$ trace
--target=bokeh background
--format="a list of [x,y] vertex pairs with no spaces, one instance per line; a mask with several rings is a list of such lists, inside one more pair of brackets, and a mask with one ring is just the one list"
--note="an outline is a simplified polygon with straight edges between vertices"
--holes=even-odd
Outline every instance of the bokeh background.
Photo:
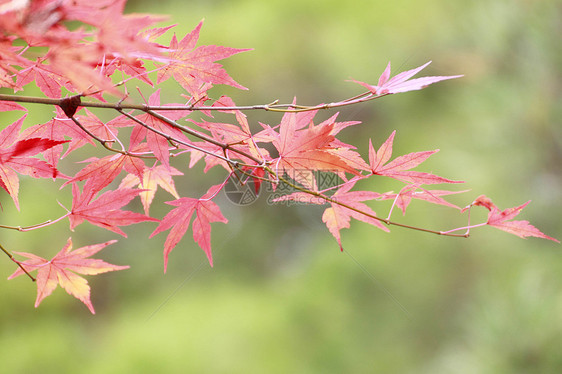
[[[129,237],[105,249],[100,256],[111,263],[132,265],[130,270],[89,277],[96,316],[92,316],[82,304],[59,289],[34,310],[35,285],[22,277],[0,285],[0,366],[5,373],[149,373],[562,373],[562,246],[553,242],[532,238],[526,240],[489,228],[474,231],[469,239],[446,238],[395,228],[388,234],[358,222],[342,232],[346,252],[342,253],[321,221],[321,208],[268,206],[263,199],[248,207],[233,206],[222,195],[218,201],[230,224],[213,224],[214,269],[208,267],[204,254],[187,235],[171,254],[167,275],[162,274],[162,245],[166,235],[146,239],[155,226],[148,223],[126,228]],[[451,199],[464,206],[483,192],[503,209],[533,200],[521,215],[549,235],[561,239],[562,117],[562,2],[553,0],[299,1],[295,0],[197,1],[128,1],[128,11],[169,14],[181,37],[205,17],[200,43],[255,49],[223,62],[230,74],[250,91],[214,87],[212,95],[230,94],[238,104],[260,104],[278,100],[311,104],[342,99],[362,91],[347,78],[375,82],[390,59],[394,72],[413,68],[433,59],[423,75],[465,74],[465,78],[436,84],[424,90],[394,96],[341,111],[339,119],[363,121],[343,136],[366,153],[368,137],[379,145],[396,128],[395,154],[441,148],[421,169],[466,182],[468,192]],[[10,250],[34,252],[45,257],[55,255],[71,233],[77,247],[117,237],[85,223],[70,233],[66,223],[29,233],[1,231],[1,243]],[[20,194],[22,212],[17,212],[7,194],[1,195],[3,224],[27,225],[64,214],[52,198],[54,193],[63,204],[70,205],[68,197],[50,184],[23,178]],[[441,230],[465,224],[455,210],[414,202],[403,221]],[[217,170],[202,178],[200,165],[179,182],[180,194],[196,196],[224,176]],[[27,125],[50,119],[51,109],[34,108]],[[250,113],[251,122],[279,123],[278,114]],[[6,278],[15,268],[7,258],[0,262],[0,274]],[[180,91],[165,89],[165,99],[174,103]],[[157,193],[158,202],[172,199],[164,192]],[[374,209],[385,213],[389,206],[383,203]],[[396,187],[373,185],[376,190]],[[325,119],[334,112],[319,113]]]

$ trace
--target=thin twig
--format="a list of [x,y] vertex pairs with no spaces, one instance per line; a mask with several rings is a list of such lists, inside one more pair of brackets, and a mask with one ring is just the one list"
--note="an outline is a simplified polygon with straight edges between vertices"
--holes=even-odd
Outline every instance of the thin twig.
[[37,280],[21,265],[21,263],[16,260],[11,253],[7,250],[0,244],[0,248],[12,261],[16,263],[29,278],[34,282]]
[[[465,234],[452,234],[450,232],[444,232],[413,226],[392,221],[378,217],[369,213],[361,211],[361,210],[342,202],[324,195],[318,192],[306,189],[288,181],[286,178],[277,176],[280,181],[297,190],[322,199],[329,203],[336,204],[343,207],[386,224],[418,231],[430,233],[438,235],[456,237],[469,237]],[[269,168],[265,168],[269,173],[276,174]]]
[[[80,107],[111,109],[117,110],[121,109],[125,110],[129,109],[136,110],[140,110],[145,112],[152,111],[176,111],[180,110],[199,111],[223,111],[236,110],[240,111],[259,110],[281,112],[299,112],[325,109],[329,109],[357,104],[369,101],[383,97],[389,94],[375,95],[370,92],[363,93],[343,100],[325,104],[320,104],[308,106],[293,104],[278,104],[276,100],[270,104],[251,105],[241,106],[197,106],[196,103],[189,105],[166,105],[152,106],[145,104],[97,102],[81,102]],[[14,95],[0,94],[0,101],[6,101],[28,103],[60,106],[63,99]]]

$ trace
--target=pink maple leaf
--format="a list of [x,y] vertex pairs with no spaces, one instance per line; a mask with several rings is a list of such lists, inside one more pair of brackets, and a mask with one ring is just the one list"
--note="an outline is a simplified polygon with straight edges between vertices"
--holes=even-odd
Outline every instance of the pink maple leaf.
[[390,61],[385,70],[380,77],[377,85],[371,85],[364,82],[353,80],[352,81],[361,85],[368,89],[372,93],[377,96],[381,95],[392,94],[422,89],[429,85],[440,81],[462,77],[464,75],[446,76],[430,76],[418,78],[410,80],[411,76],[412,77],[431,63],[431,61],[417,68],[400,73],[390,79],[391,67]]
[[93,224],[119,234],[126,237],[126,234],[118,227],[134,224],[145,221],[158,221],[157,219],[135,212],[121,210],[121,207],[127,204],[136,196],[140,194],[143,190],[121,189],[113,191],[107,191],[94,200],[94,191],[90,187],[90,182],[85,183],[84,190],[81,194],[79,188],[75,183],[72,184],[73,204],[69,217],[71,231],[85,220]]
[[23,116],[0,132],[0,187],[7,191],[19,211],[18,193],[19,189],[19,179],[18,174],[25,174],[37,178],[48,178],[67,177],[62,174],[52,165],[33,156],[57,146],[66,143],[66,141],[58,141],[42,138],[27,138],[18,140],[21,127],[25,116]]
[[290,200],[305,203],[309,203],[321,205],[327,203],[332,204],[324,212],[322,216],[322,220],[326,225],[328,229],[337,241],[340,247],[341,251],[343,251],[341,240],[340,230],[346,228],[350,227],[351,218],[365,222],[388,232],[389,230],[381,221],[375,218],[376,214],[372,209],[362,202],[379,198],[383,195],[376,192],[368,191],[350,191],[358,180],[350,180],[336,191],[330,198],[336,202],[330,202],[324,199],[320,196],[312,195],[302,192],[297,192],[274,199],[275,202],[286,201]]
[[160,224],[150,236],[151,238],[161,232],[171,229],[165,242],[164,255],[164,272],[166,272],[168,259],[169,254],[182,238],[189,227],[193,213],[197,214],[192,225],[193,237],[206,254],[211,266],[213,266],[213,262],[211,248],[211,228],[210,223],[215,222],[219,222],[228,223],[227,219],[223,216],[218,206],[210,200],[218,192],[222,185],[215,185],[210,188],[207,193],[199,199],[185,197],[166,203],[176,207],[167,214],[162,220]]
[[370,140],[369,143],[369,160],[371,171],[374,174],[394,178],[406,182],[421,184],[458,183],[462,183],[462,181],[455,181],[428,173],[408,170],[419,165],[438,150],[415,152],[400,156],[389,162],[392,154],[392,150],[393,142],[396,131],[395,130],[376,152]]
[[393,199],[396,205],[402,212],[404,216],[407,208],[412,200],[415,199],[424,200],[434,204],[448,206],[460,210],[461,208],[443,199],[442,196],[466,192],[468,190],[460,191],[434,190],[428,190],[420,187],[420,184],[408,184],[400,190],[398,194],[390,193],[384,193],[378,198],[381,200],[386,200]]
[[[554,241],[559,243],[560,241],[543,233],[538,229],[525,220],[512,221],[521,211],[524,208],[528,205],[530,201],[516,207],[506,209],[502,211],[485,195],[481,195],[469,206],[482,206],[489,210],[487,224],[522,238],[530,237],[529,236],[542,238]],[[462,210],[465,211],[468,207]]]
[[[72,251],[72,242],[70,237],[63,249],[50,260],[44,259],[31,253],[19,252],[13,252],[29,259],[18,263],[28,271],[38,270],[36,282],[37,284],[37,295],[35,306],[37,308],[43,299],[50,295],[56,288],[59,285],[65,289],[68,293],[83,302],[93,314],[96,314],[90,298],[90,288],[87,281],[76,274],[94,275],[111,271],[121,270],[129,268],[129,266],[120,266],[111,264],[98,259],[87,258],[98,252],[105,247],[116,242],[116,240],[84,247]],[[12,279],[25,273],[19,268],[7,279]]]
[[247,89],[239,84],[230,77],[220,64],[216,63],[215,61],[224,59],[241,52],[248,51],[248,49],[239,49],[212,45],[196,47],[202,23],[201,21],[197,27],[180,41],[174,35],[170,44],[170,55],[168,56],[171,62],[158,72],[158,84],[173,76],[176,81],[193,96],[197,96],[204,90],[202,87],[210,88],[206,83],[215,84],[223,84],[232,86],[241,89]]

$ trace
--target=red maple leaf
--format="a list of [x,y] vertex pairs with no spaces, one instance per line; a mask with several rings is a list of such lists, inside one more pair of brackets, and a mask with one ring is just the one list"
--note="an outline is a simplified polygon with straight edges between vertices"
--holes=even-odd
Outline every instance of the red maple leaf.
[[[148,128],[125,116],[121,116],[109,122],[108,125],[115,126],[133,126],[130,139],[130,148],[137,148],[145,138],[148,147],[159,161],[167,167],[169,167],[170,150],[171,146],[168,140],[163,136],[150,129],[152,129],[178,140],[185,142],[189,142],[189,140],[182,131],[155,117],[147,113],[136,116],[137,120],[145,124]],[[176,120],[185,116],[190,113],[188,110],[183,111],[167,111],[164,116],[171,120]],[[148,106],[156,106],[160,105],[160,88],[149,97]]]
[[141,178],[145,168],[145,165],[142,159],[126,154],[119,154],[108,155],[102,159],[92,158],[84,161],[89,164],[81,170],[71,179],[63,184],[63,187],[68,184],[78,181],[88,180],[89,194],[94,195],[110,184],[121,172],[124,169],[131,174]]
[[72,184],[73,202],[72,210],[69,215],[70,229],[72,230],[85,220],[93,224],[117,233],[126,237],[127,236],[119,227],[133,224],[145,221],[160,221],[156,219],[136,212],[119,210],[126,205],[136,196],[141,193],[141,190],[123,189],[119,189],[112,191],[107,191],[94,200],[94,196],[88,180],[85,184],[83,193],[81,193],[76,183]]
[[[258,159],[263,159],[270,156],[268,151],[257,146],[256,141],[250,129],[246,115],[239,111],[230,110],[232,111],[226,111],[234,114],[237,120],[238,124],[222,123],[203,121],[202,122],[190,121],[198,126],[208,131],[213,139],[225,144],[235,145],[229,152],[231,157],[239,157],[243,162],[252,163],[253,161],[235,151],[242,151],[247,153]],[[205,158],[206,166],[205,171],[219,164],[223,166],[227,171],[231,171],[230,165],[224,161],[210,155],[194,149],[190,149],[191,155],[190,168],[201,158]],[[193,143],[198,147],[209,150],[214,153],[220,153],[224,152],[221,147],[211,144],[205,144],[206,142]],[[215,102],[212,106],[217,106],[229,104],[231,106],[237,105],[229,98],[223,96],[219,105]]]
[[20,110],[27,111],[27,109],[19,104],[14,102],[4,101],[0,101],[0,111],[5,111]]
[[387,200],[391,199],[395,201],[396,206],[405,214],[406,210],[412,199],[424,200],[434,204],[448,206],[460,210],[461,208],[443,199],[442,196],[466,192],[466,190],[462,191],[432,190],[421,189],[419,184],[409,184],[402,188],[398,194],[390,193],[384,193],[378,198],[381,200]]
[[49,66],[43,63],[43,59],[38,59],[36,62],[18,72],[16,82],[17,87],[21,89],[25,85],[34,81],[38,88],[47,96],[53,98],[61,98],[61,87],[67,86],[66,87],[70,88],[66,79],[60,74],[55,73]]
[[[390,231],[382,222],[370,216],[376,216],[376,213],[361,201],[372,200],[381,197],[380,193],[369,191],[350,191],[354,186],[357,180],[351,180],[338,189],[330,198],[336,202],[330,202],[331,206],[324,211],[322,218],[328,229],[337,241],[342,251],[344,250],[341,241],[340,230],[344,228],[349,228],[350,224],[351,218],[365,222],[386,231]],[[274,199],[275,202],[290,200],[296,201],[302,203],[309,203],[321,205],[328,202],[322,197],[301,192],[297,192]],[[337,202],[347,205],[347,207],[336,203]]]
[[160,83],[172,77],[185,89],[193,96],[197,96],[201,94],[203,90],[210,88],[209,83],[213,85],[218,84],[223,84],[232,86],[241,89],[246,89],[231,78],[226,72],[221,65],[215,62],[215,61],[224,59],[241,52],[247,51],[250,49],[239,49],[212,45],[195,47],[199,37],[199,33],[203,22],[200,22],[197,27],[178,42],[175,34],[172,38],[169,48],[171,52],[168,57],[170,61],[163,69],[158,72],[158,76],[157,83]]
[[350,227],[350,219],[353,218],[367,223],[386,231],[390,230],[378,220],[359,212],[363,212],[376,217],[376,213],[361,201],[376,199],[380,194],[370,191],[348,191],[354,186],[355,182],[351,182],[341,187],[331,198],[358,210],[356,211],[335,203],[331,203],[331,207],[326,209],[322,216],[322,220],[326,225],[331,234],[335,237],[342,251],[343,251],[340,234],[341,229]]
[[149,214],[149,209],[156,192],[158,186],[162,187],[177,199],[180,198],[176,190],[172,176],[177,175],[182,175],[184,174],[172,167],[167,168],[163,165],[158,165],[154,167],[145,169],[142,175],[142,180],[138,175],[128,174],[122,181],[119,187],[119,189],[136,187],[137,186],[142,189],[140,196],[146,216]]
[[429,85],[440,81],[462,77],[464,75],[446,76],[431,76],[408,80],[413,76],[430,64],[431,60],[425,64],[417,68],[400,73],[390,79],[391,65],[389,62],[384,72],[380,77],[377,85],[371,85],[363,82],[352,80],[354,82],[360,84],[376,95],[384,95],[410,91],[415,90],[419,90]]
[[[338,141],[335,137],[338,131],[346,127],[335,122],[335,117],[314,126],[312,120],[317,111],[295,113],[291,112],[285,113],[279,126],[279,133],[269,126],[264,125],[264,130],[255,136],[256,142],[271,142],[278,151],[279,157],[270,161],[276,173],[282,174],[287,173],[291,178],[305,171],[312,171],[319,170],[331,172],[346,172],[358,175],[356,168],[357,164],[350,162],[350,148]],[[299,182],[310,188],[314,188],[315,182],[303,180]]]
[[[110,264],[99,259],[94,259],[88,258],[98,252],[105,247],[116,242],[115,240],[79,248],[73,251],[70,237],[63,249],[50,260],[44,259],[31,253],[19,252],[13,252],[29,259],[18,263],[28,271],[38,270],[36,279],[37,287],[37,295],[35,306],[37,308],[43,299],[50,295],[58,285],[65,289],[68,293],[83,302],[94,315],[96,313],[90,299],[90,289],[87,280],[75,273],[87,275],[94,275],[112,271],[127,269],[130,266],[121,266]],[[7,279],[12,279],[25,273],[19,268]]]
[[489,210],[487,224],[507,232],[523,238],[531,236],[552,240],[559,243],[560,241],[543,233],[538,229],[525,220],[512,221],[521,211],[524,208],[528,205],[530,201],[516,207],[506,209],[502,211],[485,195],[481,195],[468,207],[462,210],[467,210],[470,206],[482,206]]
[[66,156],[71,152],[79,148],[88,143],[94,144],[91,138],[71,120],[65,116],[61,108],[56,106],[56,115],[53,119],[46,123],[32,126],[26,129],[22,133],[21,138],[30,138],[37,137],[59,141],[63,141],[67,138],[68,147],[64,155],[62,155],[63,149],[62,145],[55,146],[44,152],[43,155],[48,162],[56,166],[60,159]]
[[18,140],[20,128],[26,116],[23,116],[0,132],[0,186],[5,189],[12,198],[19,211],[18,193],[19,187],[19,179],[17,174],[25,174],[37,178],[47,178],[66,177],[60,174],[56,168],[47,162],[32,157],[44,151],[66,142],[67,141],[57,141],[41,138],[29,138]]
[[182,238],[189,227],[194,212],[197,216],[193,221],[192,227],[194,240],[196,241],[206,254],[211,266],[213,266],[213,262],[211,248],[211,228],[210,223],[215,222],[220,222],[227,223],[228,221],[222,214],[219,207],[211,200],[222,187],[222,185],[215,185],[210,188],[207,193],[199,199],[185,197],[173,201],[167,202],[167,204],[178,207],[171,210],[162,220],[160,224],[150,236],[151,238],[161,232],[171,229],[165,241],[164,256],[164,272],[166,272],[168,259],[169,254]]
[[369,160],[371,171],[374,174],[394,178],[405,182],[421,184],[456,183],[464,183],[461,181],[455,181],[428,173],[408,170],[417,166],[439,150],[426,151],[422,152],[415,152],[400,156],[389,162],[392,152],[393,141],[396,131],[393,131],[389,137],[375,153],[375,151],[369,139]]

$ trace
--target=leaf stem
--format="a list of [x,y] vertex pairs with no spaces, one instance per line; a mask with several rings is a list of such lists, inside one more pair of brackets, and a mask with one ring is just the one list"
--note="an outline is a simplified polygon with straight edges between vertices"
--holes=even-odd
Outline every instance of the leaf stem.
[[27,226],[18,226],[0,225],[0,228],[5,229],[15,230],[21,232],[25,232],[49,226],[54,224],[66,218],[70,215],[70,211],[64,215],[54,220],[47,220],[41,223]]
[[[286,178],[277,176],[278,180],[301,192],[303,192],[322,199],[330,203],[335,204],[356,212],[384,223],[386,224],[418,231],[430,233],[438,235],[457,237],[468,237],[468,234],[452,234],[449,232],[457,230],[452,230],[447,232],[439,231],[413,226],[392,221],[388,219],[384,219],[360,210],[345,203],[340,202],[337,200],[324,195],[318,192],[307,189],[308,188],[301,187],[289,181]],[[276,174],[267,166],[265,170],[274,175]]]
[[8,250],[6,250],[0,243],[0,248],[10,259],[11,260],[18,265],[27,276],[34,282],[37,280],[19,263]]

